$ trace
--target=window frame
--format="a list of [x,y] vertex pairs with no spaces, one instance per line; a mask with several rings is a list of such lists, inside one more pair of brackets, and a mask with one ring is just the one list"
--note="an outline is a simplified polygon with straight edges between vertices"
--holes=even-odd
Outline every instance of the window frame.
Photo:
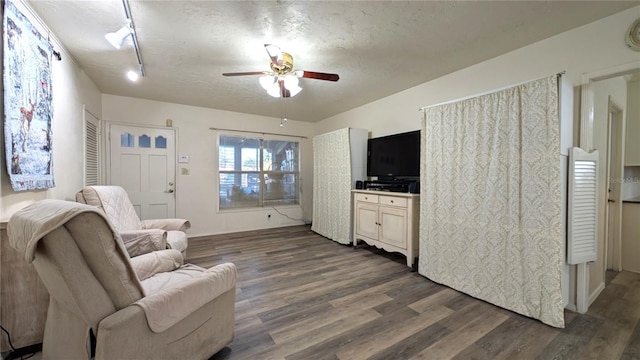
[[[237,132],[230,133],[222,132],[217,134],[216,140],[215,159],[217,183],[217,213],[242,212],[253,211],[276,207],[281,208],[289,207],[293,208],[302,206],[301,177],[301,159],[302,161],[301,147],[302,143],[297,139],[292,139],[286,136],[271,136],[264,134]],[[258,149],[257,160],[258,165],[257,170],[221,170],[220,163],[220,151],[222,144],[221,140],[226,137],[245,138],[248,140],[256,140],[258,143]],[[258,176],[259,196],[256,206],[249,206],[229,207],[225,208],[221,206],[223,198],[220,193],[221,189],[221,174],[231,174],[235,176],[250,175],[254,174]],[[297,171],[264,170],[264,141],[278,141],[291,143],[295,143],[297,148],[296,165]],[[295,203],[283,204],[269,204],[270,201],[279,201],[273,200],[265,199],[265,176],[272,176],[272,174],[280,174],[283,176],[290,174],[295,175]]]

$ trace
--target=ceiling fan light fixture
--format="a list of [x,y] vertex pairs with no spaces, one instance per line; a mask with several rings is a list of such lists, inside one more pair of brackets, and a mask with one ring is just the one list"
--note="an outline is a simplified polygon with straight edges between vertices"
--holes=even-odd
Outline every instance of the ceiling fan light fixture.
[[302,91],[302,88],[296,84],[295,86],[291,87],[286,87],[288,91],[289,89],[290,95],[290,97],[294,97],[296,95],[301,91]]
[[125,25],[116,32],[109,33],[105,35],[106,40],[115,48],[119,50],[121,47],[124,40],[133,33],[133,29],[129,25]]
[[294,75],[285,75],[284,78],[284,84],[286,88],[290,90],[293,88],[300,87],[298,86],[299,82],[299,78]]
[[272,86],[267,90],[267,93],[271,96],[277,98],[281,97],[281,90],[279,84],[276,82],[274,82]]
[[264,75],[259,78],[259,82],[263,89],[267,91],[269,91],[273,86],[276,81],[276,77],[272,75]]

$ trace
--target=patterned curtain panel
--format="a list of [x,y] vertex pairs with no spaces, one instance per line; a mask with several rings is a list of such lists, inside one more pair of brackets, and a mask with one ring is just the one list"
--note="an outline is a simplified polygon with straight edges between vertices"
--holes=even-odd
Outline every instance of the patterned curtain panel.
[[349,244],[351,235],[351,170],[350,139],[349,128],[342,129],[313,137],[314,171],[313,180],[313,204],[312,231],[342,244]]
[[51,72],[52,47],[49,42],[11,2],[6,2],[3,20],[3,70],[4,92],[4,128],[5,148],[7,168],[13,190],[19,191],[54,187],[52,143],[52,120],[53,114]]
[[561,281],[563,242],[562,236],[559,128],[557,76],[552,76],[488,95],[426,109],[423,124],[423,141],[421,183],[422,188],[421,203],[419,272],[434,281],[518,313],[538,319],[551,326],[564,327]]

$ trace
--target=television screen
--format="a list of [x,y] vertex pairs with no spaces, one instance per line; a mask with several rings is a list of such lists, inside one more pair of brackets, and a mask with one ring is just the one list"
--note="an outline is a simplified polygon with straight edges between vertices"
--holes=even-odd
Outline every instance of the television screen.
[[420,130],[376,138],[368,139],[367,156],[367,176],[372,177],[374,176],[380,179],[390,179],[414,177],[420,176]]

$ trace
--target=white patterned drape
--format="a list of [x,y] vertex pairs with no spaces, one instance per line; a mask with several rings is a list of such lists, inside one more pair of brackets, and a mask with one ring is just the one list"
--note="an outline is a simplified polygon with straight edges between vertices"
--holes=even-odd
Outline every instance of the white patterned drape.
[[562,238],[560,152],[557,77],[553,76],[487,95],[454,103],[426,108],[423,123],[420,223],[420,247],[419,272],[430,279],[494,304],[541,321],[554,327],[564,327],[561,281],[563,242]]
[[352,183],[351,174],[350,129],[346,128],[315,136],[313,140],[313,149],[314,169],[312,231],[342,244],[350,244],[351,229],[351,195]]

